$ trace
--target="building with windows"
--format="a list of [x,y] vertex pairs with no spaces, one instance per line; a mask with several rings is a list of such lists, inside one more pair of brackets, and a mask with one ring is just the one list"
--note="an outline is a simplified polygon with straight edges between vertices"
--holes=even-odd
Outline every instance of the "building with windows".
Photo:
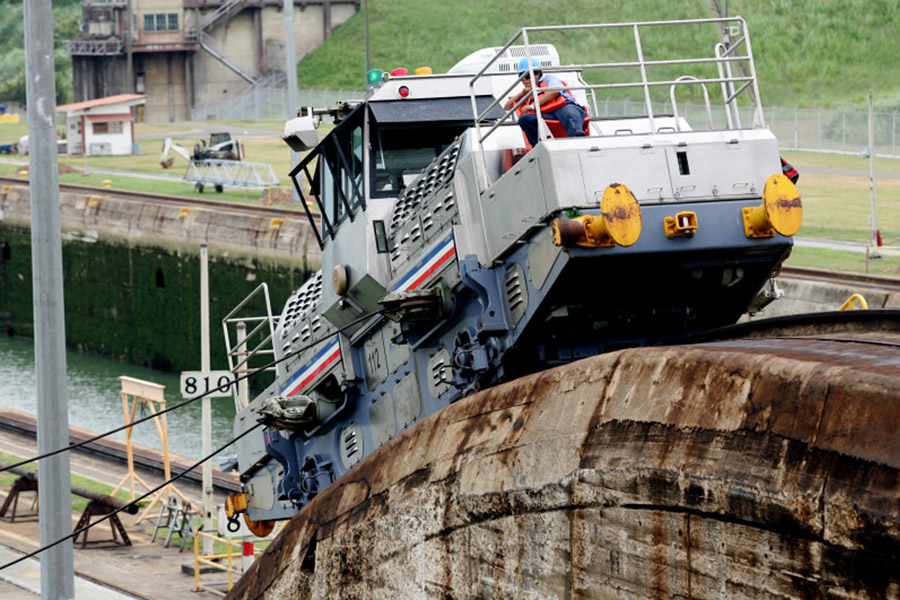
[[[146,94],[146,119],[153,122],[187,120],[194,108],[214,103],[254,86],[284,84],[285,44],[284,0],[84,0],[81,37],[67,42],[67,51],[73,56],[74,100],[84,101],[121,94]],[[360,0],[294,0],[294,30],[298,60],[329,37],[332,27],[346,21],[359,7]]]
[[57,113],[61,115],[60,121],[65,121],[66,131],[67,154],[92,156],[103,155],[128,155],[133,153],[135,148],[134,123],[137,116],[141,113],[147,98],[141,94],[123,94],[114,96],[58,106]]

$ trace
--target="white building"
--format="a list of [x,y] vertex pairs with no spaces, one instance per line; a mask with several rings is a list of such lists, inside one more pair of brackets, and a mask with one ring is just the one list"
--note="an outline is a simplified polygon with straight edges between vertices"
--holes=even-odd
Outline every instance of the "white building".
[[134,145],[134,124],[137,111],[146,104],[146,94],[122,94],[103,98],[59,106],[56,112],[65,116],[67,145],[67,154],[72,155],[129,155],[133,153]]

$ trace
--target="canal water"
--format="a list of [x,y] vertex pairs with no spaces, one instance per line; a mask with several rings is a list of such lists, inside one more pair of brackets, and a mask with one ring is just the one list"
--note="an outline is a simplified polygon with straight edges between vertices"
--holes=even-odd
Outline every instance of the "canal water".
[[[67,389],[69,424],[98,433],[109,431],[124,424],[120,376],[127,376],[164,385],[167,408],[183,401],[180,392],[179,374],[159,371],[95,356],[81,354],[70,350],[67,354]],[[12,338],[0,334],[0,406],[35,414],[37,410],[34,348],[32,340]],[[170,452],[194,459],[202,458],[201,423],[201,403],[199,400],[167,414]],[[213,450],[232,439],[232,425],[235,412],[232,397],[212,398],[212,425]],[[133,440],[137,443],[160,450],[161,444],[153,419],[133,427]],[[231,446],[220,455],[234,455],[237,451]],[[125,431],[110,436],[125,441]]]

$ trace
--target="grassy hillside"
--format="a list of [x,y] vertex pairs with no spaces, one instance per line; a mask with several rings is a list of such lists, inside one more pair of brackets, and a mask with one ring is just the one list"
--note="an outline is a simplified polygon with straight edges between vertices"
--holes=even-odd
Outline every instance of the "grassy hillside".
[[[900,0],[729,0],[729,14],[743,16],[749,24],[764,105],[819,107],[863,106],[869,87],[874,89],[880,110],[900,110],[900,72],[893,62],[900,53],[896,24],[900,19]],[[713,17],[708,0],[631,0],[557,0],[551,9],[535,10],[536,3],[516,0],[494,3],[478,0],[369,0],[371,66],[377,68],[430,66],[441,73],[477,48],[502,45],[523,26],[695,18]],[[362,88],[366,79],[363,9],[333,32],[331,40],[302,59],[298,69],[301,88]],[[630,41],[623,38],[580,38],[556,44],[564,63],[599,56],[605,60],[627,56]],[[691,41],[659,37],[657,49],[680,48]]]
[[[0,0],[0,101],[13,101],[25,103],[25,65],[23,5],[21,0]],[[72,97],[71,57],[61,49],[63,39],[75,39],[79,35],[77,22],[81,17],[80,0],[54,0],[53,5],[56,77],[57,98],[58,104],[70,101]]]

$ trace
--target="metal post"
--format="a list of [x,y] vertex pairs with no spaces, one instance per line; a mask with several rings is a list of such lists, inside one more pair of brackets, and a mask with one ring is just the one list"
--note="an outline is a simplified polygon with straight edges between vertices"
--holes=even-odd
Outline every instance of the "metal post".
[[[26,71],[26,94],[28,110],[30,193],[31,199],[34,332],[36,375],[38,453],[43,454],[69,446],[66,383],[65,324],[55,107],[56,103],[52,0],[32,0],[24,3]],[[38,490],[40,501],[39,515],[40,545],[45,546],[64,538],[72,532],[70,492],[71,488],[68,452],[40,460]],[[74,598],[74,567],[72,541],[68,540],[44,551],[41,557],[41,598],[56,600]]]
[[370,67],[370,49],[369,26],[368,0],[363,0],[364,10],[365,47],[366,65],[366,74],[368,74]]
[[868,93],[868,139],[869,151],[870,181],[871,209],[870,223],[872,233],[871,244],[875,251],[875,257],[879,255],[877,240],[876,196],[875,183],[875,173],[874,169],[875,159],[874,136],[874,116],[873,93],[871,88]]
[[125,10],[125,25],[122,33],[125,41],[126,59],[126,70],[125,93],[130,94],[134,92],[134,83],[133,60],[131,27],[132,21],[132,0],[127,0]]
[[[200,250],[200,290],[201,296],[200,309],[201,331],[201,372],[208,373],[211,369],[210,363],[209,300],[208,261],[208,248],[206,244],[202,244]],[[202,474],[204,525],[204,531],[213,531],[213,512],[214,508],[211,461],[204,461],[202,468]],[[211,428],[211,399],[208,395],[202,398],[202,455],[206,458],[212,451]],[[213,554],[213,539],[204,536],[204,554],[209,555]]]
[[[246,333],[247,327],[244,321],[237,322],[236,331],[237,339],[236,354],[239,362],[245,360],[248,354],[247,349]],[[249,403],[249,381],[245,378],[238,383],[236,399],[236,411],[240,411],[247,407]],[[249,364],[244,364],[235,375],[245,375],[249,370]]]
[[[288,105],[287,118],[292,118],[296,116],[297,104],[297,67],[294,28],[294,0],[284,0],[285,38],[285,51],[288,97]],[[301,158],[300,153],[291,150],[291,170],[299,164]],[[299,204],[299,194],[294,188],[292,192],[294,202]]]
[[846,109],[842,109],[842,145],[841,147],[842,151],[846,151]]
[[823,149],[822,144],[822,112],[819,108],[817,112],[818,116],[818,142],[817,149]]

